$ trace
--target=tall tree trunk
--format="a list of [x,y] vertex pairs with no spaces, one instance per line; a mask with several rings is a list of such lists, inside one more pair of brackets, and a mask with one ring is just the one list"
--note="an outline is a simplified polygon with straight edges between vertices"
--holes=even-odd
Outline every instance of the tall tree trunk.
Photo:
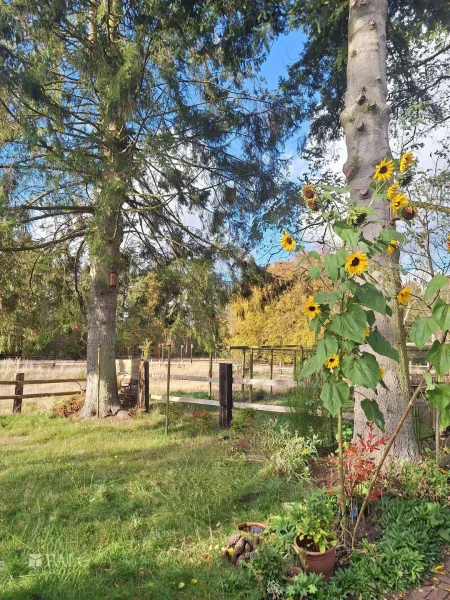
[[[102,244],[102,249],[100,253],[97,238],[90,248],[90,262],[91,288],[87,311],[88,333],[87,356],[87,383],[85,403],[80,414],[81,418],[86,418],[97,414],[97,408],[99,403],[101,417],[117,414],[120,409],[117,386],[115,357],[116,335],[116,315],[118,288],[117,283],[120,270],[120,247],[123,236],[120,216],[115,212],[108,215],[104,220],[104,231],[106,240]],[[110,273],[115,273],[115,282],[110,281]],[[98,365],[99,352],[100,360]]]
[[[368,205],[372,191],[369,187],[377,164],[384,157],[390,157],[388,132],[389,118],[389,109],[386,102],[387,95],[386,72],[386,34],[387,0],[349,0],[348,62],[347,71],[347,90],[345,96],[345,107],[341,115],[341,120],[345,133],[348,157],[344,167],[344,173],[353,191],[352,195],[359,204]],[[400,417],[410,397],[409,373],[406,352],[406,339],[403,318],[403,310],[392,302],[393,317],[383,317],[377,313],[376,326],[382,335],[399,351],[400,359],[399,364],[385,357],[377,356],[378,362],[385,370],[384,380],[388,389],[381,389],[376,398],[385,419],[387,433],[392,432]],[[375,282],[394,298],[401,286],[398,268],[399,254],[395,253],[391,256],[382,258],[376,270],[371,272]],[[414,434],[412,419],[408,418],[392,449],[390,456],[396,460],[415,461],[418,456],[418,449]],[[389,204],[383,200],[374,203],[372,207],[376,212],[376,218],[380,223],[373,222],[364,228],[365,235],[370,239],[376,238],[381,228],[391,219]],[[358,391],[355,400],[355,436],[364,435],[367,420],[360,406],[363,391]]]

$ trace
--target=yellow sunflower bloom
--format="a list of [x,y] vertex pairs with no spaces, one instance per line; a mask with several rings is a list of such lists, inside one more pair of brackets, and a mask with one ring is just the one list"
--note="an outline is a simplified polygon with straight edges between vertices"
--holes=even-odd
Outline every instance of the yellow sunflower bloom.
[[280,239],[280,243],[283,249],[284,249],[289,252],[292,252],[295,248],[296,243],[293,237],[289,234],[287,230],[286,230]]
[[324,363],[327,368],[332,369],[336,368],[339,364],[339,356],[336,354],[334,354],[328,358]]
[[398,193],[400,193],[400,187],[398,183],[394,183],[388,187],[387,192],[387,196],[389,200],[393,200]]
[[382,367],[380,367],[380,379],[383,379],[385,374],[385,369]]
[[402,155],[400,160],[400,164],[399,168],[401,173],[405,172],[410,165],[413,164],[414,160],[414,154],[410,151],[408,151]]
[[371,331],[370,327],[366,327],[365,330],[364,334],[366,338],[370,336]]
[[314,318],[321,313],[320,308],[318,303],[314,302],[313,296],[310,296],[307,301],[302,310],[305,315],[309,318]]
[[365,253],[356,252],[348,256],[345,265],[345,270],[351,274],[354,275],[354,274],[359,275],[367,269],[368,263],[368,259]]
[[410,301],[412,291],[410,287],[407,286],[402,289],[401,289],[397,295],[397,299],[400,304],[406,304]]
[[394,164],[392,160],[388,160],[384,157],[379,164],[375,168],[375,172],[372,179],[383,182],[385,181],[389,181],[392,177],[394,170]]
[[392,255],[398,247],[399,243],[397,240],[391,240],[386,250],[386,252],[388,255]]
[[392,209],[395,213],[396,212],[400,210],[409,205],[409,201],[404,193],[398,193],[394,198],[391,203]]

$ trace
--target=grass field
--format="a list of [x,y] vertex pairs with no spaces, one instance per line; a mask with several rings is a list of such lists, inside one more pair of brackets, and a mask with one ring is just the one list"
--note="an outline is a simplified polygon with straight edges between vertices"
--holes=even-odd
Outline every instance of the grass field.
[[115,599],[185,599],[258,598],[254,585],[245,574],[245,570],[231,568],[219,555],[219,549],[228,535],[235,532],[237,523],[244,520],[263,520],[278,509],[282,502],[295,500],[301,492],[301,486],[277,477],[264,479],[258,474],[259,465],[230,450],[234,439],[224,439],[224,433],[214,428],[204,435],[186,419],[180,419],[167,438],[164,433],[162,416],[155,412],[126,421],[76,422],[41,414],[0,416],[0,600]]

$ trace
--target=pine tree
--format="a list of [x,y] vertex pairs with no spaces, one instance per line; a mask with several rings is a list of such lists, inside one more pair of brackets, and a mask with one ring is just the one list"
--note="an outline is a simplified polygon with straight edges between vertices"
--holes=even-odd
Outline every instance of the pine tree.
[[[88,304],[87,393],[82,415],[86,417],[96,414],[99,388],[101,415],[117,414],[119,407],[115,371],[115,322],[123,243],[143,246],[143,258],[154,265],[181,256],[213,256],[224,240],[225,230],[242,241],[252,224],[252,217],[265,203],[282,198],[281,175],[283,165],[277,145],[284,133],[279,121],[291,118],[288,106],[260,88],[255,71],[272,37],[286,27],[286,17],[274,3],[265,0],[244,4],[236,0],[201,3],[178,0],[169,3],[144,0],[42,0],[12,0],[2,7],[0,18],[0,164],[3,185],[0,200],[0,219],[15,233],[18,226],[27,228],[27,241],[2,244],[0,251],[43,250],[64,242],[76,253],[80,243],[87,246],[91,285]],[[100,380],[98,388],[97,350],[100,345]],[[187,225],[190,219],[198,220],[197,227]]]

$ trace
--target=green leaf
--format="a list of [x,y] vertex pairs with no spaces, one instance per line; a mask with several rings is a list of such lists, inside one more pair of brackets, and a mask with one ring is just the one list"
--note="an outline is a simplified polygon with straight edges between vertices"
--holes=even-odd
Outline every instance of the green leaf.
[[334,232],[345,242],[347,242],[351,248],[355,248],[358,244],[359,237],[359,233],[354,231],[353,227],[346,224],[342,222],[336,222],[333,227]]
[[440,384],[436,384],[434,390],[427,390],[426,396],[432,406],[436,407],[439,411],[443,411],[448,406],[450,406],[450,385],[442,383]]
[[437,299],[434,304],[432,309],[432,313],[439,327],[444,331],[450,328],[450,306],[446,304],[443,300]]
[[322,259],[321,258],[320,254],[316,251],[315,252],[314,250],[309,252],[309,257],[314,258],[318,260]]
[[434,276],[428,285],[424,296],[422,301],[426,302],[432,298],[438,291],[448,283],[448,277],[443,275],[439,274]]
[[299,375],[299,379],[303,379],[310,376],[316,372],[321,367],[321,363],[318,360],[316,355],[314,355],[304,363],[301,370]]
[[367,322],[370,328],[371,327],[374,325],[374,324],[376,320],[374,313],[370,310],[371,311],[365,311],[366,315]]
[[342,289],[346,291],[351,291],[353,294],[354,292],[358,286],[358,284],[354,281],[350,279],[347,279],[342,285]]
[[320,396],[326,410],[331,413],[332,417],[338,415],[339,410],[348,400],[350,396],[350,387],[343,381],[333,382],[325,382],[322,389]]
[[395,230],[389,229],[381,231],[379,236],[382,240],[386,242],[390,242],[392,240],[396,240],[402,243],[403,243],[405,239],[404,235]]
[[446,344],[442,344],[437,340],[435,340],[427,355],[428,360],[430,361],[435,368],[438,374],[442,376],[448,373],[450,369],[450,345]]
[[399,358],[398,351],[392,347],[388,341],[377,330],[373,330],[367,338],[367,342],[376,353],[385,356],[394,360],[398,362]]
[[355,295],[360,301],[366,307],[376,311],[383,315],[386,315],[386,301],[383,295],[379,290],[369,283],[366,282],[362,285],[357,287],[354,292]]
[[330,294],[326,292],[323,292],[318,294],[314,297],[314,301],[318,303],[319,304],[324,304],[329,302],[329,298]]
[[312,279],[320,279],[322,269],[320,265],[318,265],[311,267],[309,270],[309,277]]
[[330,330],[344,338],[350,339],[359,343],[363,343],[365,339],[366,315],[364,311],[359,305],[351,304],[345,312],[341,314],[335,314],[328,327]]
[[430,390],[434,390],[436,386],[435,385],[432,379],[432,376],[430,372],[429,371],[425,371],[423,374],[423,376],[427,385],[427,390],[432,391]]
[[414,323],[411,328],[410,333],[410,338],[419,349],[422,349],[423,347],[438,327],[436,320],[432,317],[419,317]]
[[376,390],[380,379],[380,369],[377,361],[374,355],[364,352],[361,357],[356,358],[352,356],[344,357],[341,362],[341,370],[344,376],[354,384]]
[[334,337],[330,336],[326,336],[318,341],[316,353],[317,362],[322,365],[330,356],[338,352],[339,347],[338,342]]
[[343,293],[342,290],[338,290],[330,293],[329,305],[330,309],[332,309],[338,300],[342,297]]
[[365,399],[361,401],[361,406],[368,421],[374,422],[377,427],[383,432],[385,431],[385,424],[384,417],[378,406],[377,402],[374,400]]
[[336,254],[326,254],[324,261],[324,270],[327,276],[334,282],[336,282],[339,276],[339,268],[338,259]]

